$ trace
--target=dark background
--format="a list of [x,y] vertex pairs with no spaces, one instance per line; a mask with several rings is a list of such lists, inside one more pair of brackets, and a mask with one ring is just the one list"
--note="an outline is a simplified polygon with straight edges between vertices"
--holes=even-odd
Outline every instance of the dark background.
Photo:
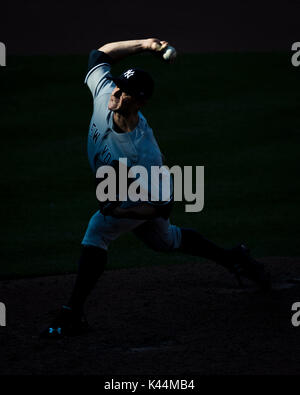
[[219,1],[192,1],[188,0],[180,2],[154,0],[150,2],[117,0],[108,2],[92,0],[88,2],[59,1],[55,2],[33,1],[19,1],[1,3],[0,40],[7,45],[8,54],[65,53],[85,53],[90,49],[108,41],[141,38],[152,36],[171,41],[179,51],[185,52],[202,51],[254,51],[290,50],[291,44],[299,39],[299,18],[300,4],[297,0],[276,1],[264,1],[256,0],[243,2],[239,0]]
[[[152,128],[169,165],[205,165],[205,202],[203,211],[195,214],[185,214],[183,204],[176,204],[171,217],[172,222],[181,226],[194,227],[219,244],[228,247],[245,241],[257,257],[276,256],[298,256],[300,251],[298,225],[300,216],[298,200],[300,187],[298,174],[299,120],[298,112],[300,100],[299,69],[291,64],[291,45],[300,39],[298,25],[299,3],[288,1],[277,3],[266,1],[239,2],[232,0],[226,2],[214,0],[210,2],[185,1],[175,5],[170,1],[150,2],[126,1],[77,3],[69,1],[54,2],[22,1],[4,4],[1,9],[0,40],[7,45],[7,67],[0,67],[0,103],[1,163],[4,170],[1,180],[1,217],[4,223],[1,249],[3,263],[0,276],[22,276],[75,271],[82,237],[89,219],[97,207],[92,176],[86,156],[86,137],[92,109],[91,96],[83,82],[86,73],[88,52],[109,41],[154,37],[169,41],[180,52],[176,63],[171,66],[148,53],[125,59],[113,67],[112,73],[118,73],[127,67],[139,66],[151,72],[156,82],[154,98],[143,111]],[[183,259],[150,251],[144,255],[145,246],[129,235],[125,235],[114,243],[110,253],[111,267],[125,267],[142,265],[169,263]],[[125,256],[119,252],[127,249],[130,243],[132,253]]]
[[[292,43],[300,41],[299,22],[299,1],[240,1],[183,1],[175,5],[170,1],[103,1],[80,2],[11,1],[1,5],[0,40],[7,45],[7,67],[0,67],[0,157],[1,177],[0,300],[7,306],[7,327],[0,328],[0,374],[70,375],[81,374],[164,374],[183,375],[206,374],[299,374],[300,361],[299,328],[291,326],[291,305],[299,299],[300,213],[299,149],[300,143],[300,68],[291,65]],[[168,40],[181,54],[172,66],[149,53],[127,58],[113,67],[113,74],[135,65],[149,70],[157,83],[153,99],[143,112],[152,127],[169,165],[205,165],[205,209],[198,213],[185,213],[182,203],[175,204],[170,220],[180,226],[196,228],[206,237],[227,248],[244,241],[250,247],[253,255],[264,262],[272,277],[274,291],[263,296],[254,286],[240,289],[230,274],[220,266],[197,257],[153,252],[130,234],[122,235],[110,248],[107,270],[89,299],[86,314],[93,331],[86,336],[52,343],[40,342],[38,335],[60,306],[66,303],[74,283],[81,241],[89,219],[97,207],[93,178],[86,155],[86,138],[92,110],[92,97],[84,84],[89,50],[110,41],[150,37]]]

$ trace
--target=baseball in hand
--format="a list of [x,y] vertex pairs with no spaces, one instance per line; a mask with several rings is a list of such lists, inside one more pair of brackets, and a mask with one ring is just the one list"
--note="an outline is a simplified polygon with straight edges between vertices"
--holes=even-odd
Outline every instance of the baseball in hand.
[[162,56],[165,61],[169,62],[173,62],[175,59],[177,55],[175,48],[169,45],[162,49]]

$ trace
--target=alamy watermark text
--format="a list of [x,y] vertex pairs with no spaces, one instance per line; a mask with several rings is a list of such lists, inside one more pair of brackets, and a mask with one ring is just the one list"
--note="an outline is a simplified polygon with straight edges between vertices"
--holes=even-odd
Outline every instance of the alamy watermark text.
[[170,168],[167,166],[151,166],[150,169],[140,165],[127,167],[127,158],[120,158],[116,166],[105,165],[98,168],[96,174],[96,178],[101,180],[98,184],[96,190],[97,199],[101,202],[129,201],[134,202],[169,202],[169,200],[190,202],[185,205],[185,212],[200,212],[204,206],[204,166],[195,166],[195,175],[193,183],[193,166],[184,166],[183,169],[179,166],[175,165]]
[[4,43],[0,42],[0,66],[6,66],[6,47]]
[[6,326],[6,308],[4,303],[0,302],[0,326]]

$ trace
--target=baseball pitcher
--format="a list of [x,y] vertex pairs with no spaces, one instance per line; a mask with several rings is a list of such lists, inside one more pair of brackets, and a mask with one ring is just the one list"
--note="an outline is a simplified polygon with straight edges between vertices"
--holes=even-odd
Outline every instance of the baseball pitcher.
[[[63,306],[55,319],[42,333],[42,337],[56,338],[61,336],[81,334],[89,329],[83,313],[85,301],[106,267],[108,245],[126,232],[132,232],[153,250],[173,253],[177,251],[209,259],[225,267],[239,279],[245,277],[251,280],[264,290],[270,287],[269,277],[265,272],[263,265],[252,259],[247,248],[243,245],[228,249],[221,248],[205,238],[195,230],[182,228],[170,223],[169,216],[174,202],[171,191],[168,200],[160,199],[134,202],[130,200],[100,203],[88,224],[82,243],[82,251],[79,261],[77,278],[69,302]],[[90,90],[93,100],[93,113],[89,128],[87,148],[90,167],[96,178],[97,170],[105,166],[111,166],[117,170],[119,162],[126,157],[128,169],[139,164],[150,172],[151,166],[163,166],[162,155],[153,131],[141,111],[151,98],[154,88],[154,81],[147,71],[135,68],[126,69],[119,77],[111,74],[111,67],[121,59],[130,55],[147,51],[158,55],[168,62],[174,58],[174,52],[167,42],[154,38],[116,42],[106,44],[90,53],[85,83]]]

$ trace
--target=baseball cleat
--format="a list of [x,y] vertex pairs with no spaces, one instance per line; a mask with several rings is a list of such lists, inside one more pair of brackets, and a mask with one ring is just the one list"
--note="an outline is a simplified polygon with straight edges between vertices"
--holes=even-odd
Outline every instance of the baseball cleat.
[[61,310],[58,315],[52,323],[46,329],[41,332],[40,337],[43,338],[61,338],[65,336],[74,336],[83,334],[89,331],[89,326],[87,322],[81,315],[74,313],[70,307],[66,306],[62,306]]
[[238,283],[240,287],[244,287],[242,280],[243,277],[257,284],[262,291],[267,291],[271,290],[271,283],[270,274],[266,272],[263,263],[257,261],[251,257],[249,249],[245,245],[241,244],[231,250],[232,254],[232,259],[230,263],[226,266],[229,271],[236,276]]

